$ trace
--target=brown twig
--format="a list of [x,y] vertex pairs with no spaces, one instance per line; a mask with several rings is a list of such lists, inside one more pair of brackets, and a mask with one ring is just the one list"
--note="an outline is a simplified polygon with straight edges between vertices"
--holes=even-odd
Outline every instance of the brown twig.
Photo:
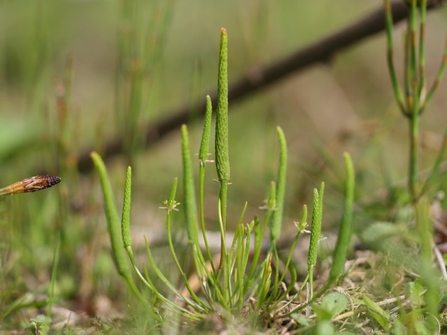
[[[384,11],[381,7],[355,23],[305,48],[294,53],[288,57],[266,67],[255,69],[231,86],[229,90],[229,101],[233,104],[279,81],[296,72],[316,63],[327,62],[338,52],[354,44],[385,30]],[[162,113],[170,116],[154,124],[148,124],[145,136],[145,144],[147,148],[153,146],[169,133],[191,120],[192,111],[200,110],[199,116],[205,113],[205,98],[201,104],[185,106],[171,113]],[[123,139],[115,139],[107,142],[101,156],[106,160],[116,155],[124,153]],[[402,0],[392,3],[393,22],[396,23],[406,18],[408,10]],[[78,161],[78,170],[84,174],[92,170],[93,164],[89,155],[92,150],[92,147],[80,155]],[[430,9],[438,7],[446,0],[432,0],[428,2]],[[213,105],[216,105],[217,92],[211,95]]]

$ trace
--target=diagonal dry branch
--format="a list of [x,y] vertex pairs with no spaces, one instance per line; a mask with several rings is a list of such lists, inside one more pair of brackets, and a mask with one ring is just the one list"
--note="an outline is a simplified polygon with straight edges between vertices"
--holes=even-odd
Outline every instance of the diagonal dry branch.
[[[354,23],[335,33],[330,35],[303,49],[269,66],[258,68],[250,72],[244,77],[229,87],[229,101],[233,104],[254,93],[279,81],[296,72],[316,63],[327,62],[338,52],[369,37],[385,30],[384,9],[381,7]],[[185,106],[171,113],[162,113],[170,116],[154,124],[147,125],[145,137],[146,147],[151,147],[168,134],[190,120],[193,111],[200,110],[199,116],[205,113],[205,99],[199,104]],[[101,156],[106,160],[116,155],[122,154],[124,150],[123,140],[118,138],[107,142]],[[397,23],[407,17],[408,7],[401,1],[395,1],[392,5],[393,21]],[[89,154],[94,149],[90,148],[80,155],[78,161],[78,170],[83,173],[89,172],[93,167]],[[439,7],[447,0],[429,0],[429,10]],[[216,105],[217,92],[210,95],[214,106]]]

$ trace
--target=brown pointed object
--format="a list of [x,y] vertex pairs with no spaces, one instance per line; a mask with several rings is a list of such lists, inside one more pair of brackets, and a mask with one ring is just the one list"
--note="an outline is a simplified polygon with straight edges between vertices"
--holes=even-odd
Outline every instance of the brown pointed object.
[[61,181],[61,178],[57,176],[47,175],[39,175],[27,178],[0,189],[0,196],[17,194],[24,193],[39,191],[53,186],[57,184]]

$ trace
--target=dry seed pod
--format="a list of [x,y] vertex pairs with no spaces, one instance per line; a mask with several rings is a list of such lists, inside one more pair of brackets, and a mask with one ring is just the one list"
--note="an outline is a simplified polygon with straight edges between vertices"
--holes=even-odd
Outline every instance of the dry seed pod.
[[57,184],[61,181],[60,177],[49,175],[39,175],[27,178],[0,189],[0,196],[18,194],[22,193],[33,192],[45,189],[53,186]]

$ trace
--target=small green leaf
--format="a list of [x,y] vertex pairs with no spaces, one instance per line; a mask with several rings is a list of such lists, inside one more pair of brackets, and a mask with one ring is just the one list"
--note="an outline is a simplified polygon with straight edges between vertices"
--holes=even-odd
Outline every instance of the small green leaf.
[[424,291],[424,287],[417,282],[410,282],[405,285],[405,295],[410,301],[411,306],[415,309],[420,307],[424,305],[424,299],[422,293]]
[[333,315],[332,317],[336,316],[345,310],[348,304],[348,300],[347,299],[343,294],[336,292],[332,292],[323,298],[321,305],[324,308],[331,311]]
[[332,320],[336,316],[345,310],[348,304],[348,300],[344,295],[337,292],[332,292],[325,296],[322,301],[320,305],[313,304],[312,307],[316,314],[319,320]]
[[368,310],[370,313],[383,329],[388,332],[391,326],[389,321],[390,315],[384,310],[376,303],[364,295],[363,300],[364,304],[368,307]]
[[314,304],[310,306],[312,307],[312,309],[315,313],[317,316],[318,320],[331,320],[332,318],[332,312],[322,307],[321,305]]

